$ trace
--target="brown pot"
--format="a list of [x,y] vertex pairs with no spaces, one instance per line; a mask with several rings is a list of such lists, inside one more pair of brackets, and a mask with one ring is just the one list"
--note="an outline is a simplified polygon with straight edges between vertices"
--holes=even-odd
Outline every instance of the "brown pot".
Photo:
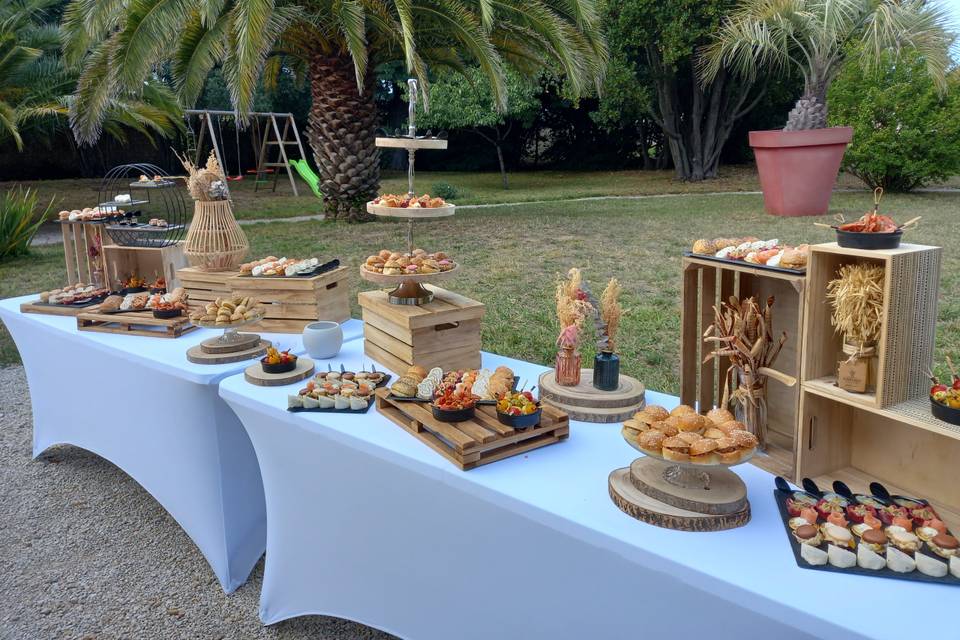
[[766,211],[772,215],[787,216],[803,216],[822,215],[827,213],[832,192],[846,147],[853,137],[852,127],[832,127],[823,129],[800,131],[786,131],[778,130],[749,132],[749,141],[755,155]]

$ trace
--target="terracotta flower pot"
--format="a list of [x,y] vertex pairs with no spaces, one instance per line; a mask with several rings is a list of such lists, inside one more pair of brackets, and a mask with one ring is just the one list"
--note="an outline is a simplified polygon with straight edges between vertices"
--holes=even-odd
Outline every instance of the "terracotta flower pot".
[[847,144],[851,141],[853,133],[852,127],[833,127],[822,129],[799,131],[750,131],[749,142],[754,151],[766,210],[769,214],[783,216],[797,216],[820,215],[827,213],[832,191]]

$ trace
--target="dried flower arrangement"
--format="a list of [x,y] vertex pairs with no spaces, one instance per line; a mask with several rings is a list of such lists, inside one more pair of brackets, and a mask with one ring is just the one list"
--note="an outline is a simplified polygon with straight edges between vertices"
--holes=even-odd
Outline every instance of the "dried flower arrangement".
[[601,295],[599,311],[599,315],[604,324],[604,330],[598,339],[598,351],[616,352],[616,337],[623,312],[619,299],[623,289],[616,278],[611,278]]
[[197,201],[208,201],[223,200],[227,198],[224,174],[212,150],[208,157],[205,167],[201,168],[195,165],[187,158],[186,154],[177,156],[183,166],[188,173],[187,184],[188,191],[193,199]]
[[587,316],[594,311],[588,299],[588,294],[584,291],[581,271],[576,268],[570,268],[566,279],[560,279],[557,284],[555,293],[557,318],[560,326],[560,333],[556,341],[557,345],[563,349],[576,349],[579,345],[581,331],[583,323]]
[[795,379],[772,368],[788,337],[785,331],[777,339],[773,334],[772,309],[775,299],[772,295],[761,308],[753,297],[742,301],[733,296],[726,302],[714,307],[715,321],[704,333],[704,341],[713,344],[713,349],[706,357],[704,362],[725,357],[729,359],[730,365],[723,375],[725,380],[722,407],[727,407],[731,388],[735,389],[733,397],[738,403],[738,417],[759,440],[762,448],[765,444],[766,420],[766,380],[771,377],[789,386],[796,384]]
[[873,345],[879,339],[883,323],[884,279],[884,270],[883,266],[860,263],[842,265],[839,270],[838,277],[828,283],[826,296],[833,309],[831,323],[837,333],[842,334],[845,342],[862,350],[866,346]]

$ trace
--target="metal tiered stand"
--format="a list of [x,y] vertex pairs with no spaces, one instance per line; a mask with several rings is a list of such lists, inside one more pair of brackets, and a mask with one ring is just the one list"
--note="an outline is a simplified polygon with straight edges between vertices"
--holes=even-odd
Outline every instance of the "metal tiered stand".
[[[183,239],[187,228],[187,205],[182,188],[178,188],[175,180],[154,164],[125,164],[113,168],[105,175],[98,194],[98,208],[102,211],[115,214],[105,220],[105,230],[118,245],[137,247],[160,248],[172,245]],[[117,196],[128,195],[130,200],[117,201]],[[140,176],[147,176],[146,181],[139,180]],[[155,224],[148,224],[153,219]]]
[[[361,277],[370,282],[383,285],[396,285],[388,295],[389,302],[398,305],[419,305],[429,303],[433,298],[433,293],[421,285],[426,282],[432,283],[448,279],[456,274],[460,267],[456,267],[449,271],[430,274],[406,275],[385,275],[368,271],[361,267]],[[414,198],[415,154],[418,149],[431,149],[442,150],[447,148],[447,139],[431,136],[418,136],[415,121],[415,109],[418,87],[416,79],[408,79],[409,97],[407,136],[377,137],[374,142],[378,148],[402,148],[408,150],[408,195]],[[392,207],[376,204],[371,201],[367,203],[367,211],[375,216],[407,218],[407,251],[413,253],[413,223],[415,219],[425,219],[452,216],[455,211],[455,205],[448,203],[441,207],[427,208]]]

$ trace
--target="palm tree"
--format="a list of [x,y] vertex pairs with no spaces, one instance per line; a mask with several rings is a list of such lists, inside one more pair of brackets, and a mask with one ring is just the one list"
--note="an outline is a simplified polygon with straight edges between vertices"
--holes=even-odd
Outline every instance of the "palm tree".
[[743,77],[753,79],[761,68],[780,72],[799,71],[804,79],[804,93],[790,114],[784,130],[799,130],[826,127],[826,95],[830,84],[842,67],[851,51],[857,51],[860,63],[868,67],[876,65],[885,53],[909,49],[916,50],[925,62],[927,71],[936,84],[945,89],[950,62],[948,50],[952,38],[946,29],[948,21],[945,11],[937,5],[926,0],[746,0],[724,23],[712,42],[703,49],[700,61],[703,80],[710,81],[726,66]]
[[[79,73],[64,67],[60,53],[60,32],[55,20],[55,10],[63,3],[59,0],[9,0],[0,3],[0,143],[11,138],[19,150],[23,148],[23,136],[28,133],[48,141],[68,128],[70,106],[73,101]],[[152,141],[154,136],[173,137],[182,126],[182,113],[171,91],[156,81],[147,84],[136,94],[117,95],[104,112],[103,129],[112,137],[125,142],[129,130],[139,131]]]
[[216,0],[71,0],[64,18],[65,54],[72,63],[84,65],[74,116],[74,131],[80,140],[96,139],[105,108],[118,90],[134,90],[161,63],[169,60],[176,87],[184,104],[194,104],[210,69],[221,63],[235,108],[243,115],[251,110],[252,97],[262,72],[267,82],[283,66],[296,69],[311,82],[312,100],[307,136],[320,172],[325,209],[329,217],[362,218],[364,202],[375,195],[379,185],[379,153],[374,143],[378,115],[374,98],[376,66],[400,60],[419,81],[427,99],[428,65],[462,68],[469,64],[480,67],[502,109],[506,99],[504,64],[529,73],[549,64],[564,74],[575,93],[586,93],[601,80],[607,55],[594,0]]

